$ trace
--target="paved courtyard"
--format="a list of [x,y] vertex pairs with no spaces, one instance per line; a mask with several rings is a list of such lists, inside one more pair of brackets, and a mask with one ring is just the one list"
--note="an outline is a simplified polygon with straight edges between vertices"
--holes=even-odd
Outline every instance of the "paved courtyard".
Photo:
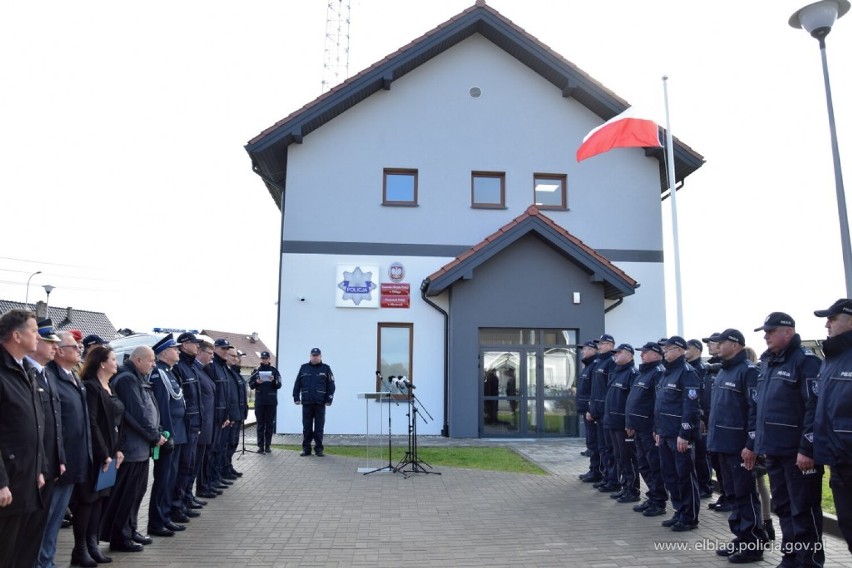
[[[158,538],[141,553],[108,553],[116,567],[175,568],[179,567],[398,566],[525,566],[644,567],[677,566],[715,567],[731,565],[711,551],[697,549],[730,540],[725,515],[702,508],[699,529],[688,533],[674,533],[659,524],[665,517],[646,518],[576,479],[586,469],[587,459],[580,456],[581,440],[452,440],[422,437],[419,445],[506,445],[525,455],[548,471],[549,475],[516,474],[436,467],[442,475],[378,473],[364,476],[357,468],[386,466],[382,462],[333,456],[301,458],[296,451],[275,450],[271,455],[244,454],[234,463],[244,476],[202,510],[202,516],[189,522],[187,530],[171,538]],[[827,537],[827,566],[852,567],[852,559],[842,539]],[[68,566],[72,544],[71,529],[61,530],[57,566]],[[326,446],[365,443],[361,438],[328,436]],[[755,566],[776,566],[781,558],[776,550]],[[273,443],[299,444],[296,436],[277,436]],[[147,511],[140,512],[140,528],[146,527]],[[405,445],[403,439],[394,439],[394,447]],[[253,440],[246,439],[247,447],[254,448]]]

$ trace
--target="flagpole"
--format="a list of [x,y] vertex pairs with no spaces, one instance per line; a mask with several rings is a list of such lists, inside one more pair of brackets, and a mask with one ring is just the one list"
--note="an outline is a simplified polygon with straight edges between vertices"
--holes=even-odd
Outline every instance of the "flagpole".
[[674,154],[672,137],[670,124],[667,85],[668,78],[665,74],[662,78],[663,83],[666,121],[666,136],[667,172],[671,202],[673,243],[674,255],[675,289],[676,301],[677,335],[683,336],[682,288],[681,288],[679,242],[676,199]]

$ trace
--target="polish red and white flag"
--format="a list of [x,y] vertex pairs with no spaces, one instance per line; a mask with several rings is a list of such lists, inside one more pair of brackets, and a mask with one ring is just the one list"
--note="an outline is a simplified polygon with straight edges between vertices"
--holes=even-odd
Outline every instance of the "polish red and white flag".
[[610,150],[614,148],[633,147],[662,147],[659,137],[659,126],[652,120],[635,116],[634,107],[631,107],[588,133],[576,153],[576,158],[578,162]]

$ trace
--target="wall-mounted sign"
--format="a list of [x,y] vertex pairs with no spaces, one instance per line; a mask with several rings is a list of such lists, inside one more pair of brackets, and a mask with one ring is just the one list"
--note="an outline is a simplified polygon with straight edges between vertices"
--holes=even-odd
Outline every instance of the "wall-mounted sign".
[[381,308],[410,308],[410,284],[406,283],[381,283]]
[[393,262],[388,269],[388,277],[394,282],[400,282],[404,279],[405,275],[405,270],[403,265],[399,262]]
[[342,307],[379,308],[379,298],[376,292],[377,285],[376,283],[379,272],[378,266],[370,265],[341,265],[337,267],[336,285],[337,289],[335,306]]

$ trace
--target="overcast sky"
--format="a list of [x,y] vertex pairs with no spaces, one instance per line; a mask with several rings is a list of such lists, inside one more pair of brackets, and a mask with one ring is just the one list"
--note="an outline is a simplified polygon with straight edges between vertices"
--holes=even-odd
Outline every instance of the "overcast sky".
[[[270,346],[275,344],[279,214],[242,147],[250,138],[321,94],[326,2],[319,0],[198,1],[133,3],[6,0],[0,6],[0,187],[3,193],[0,250],[0,298],[24,301],[28,276],[41,269],[29,288],[30,302],[46,297],[42,285],[55,285],[50,304],[106,312],[115,326],[145,331],[155,326],[208,328],[259,334]],[[787,0],[654,1],[492,0],[488,4],[632,104],[655,109],[656,119],[664,125],[662,75],[668,74],[672,132],[708,160],[678,193],[685,334],[694,338],[729,326],[740,328],[759,351],[765,345],[752,331],[771,310],[789,311],[805,338],[824,338],[823,323],[811,314],[845,294],[824,86],[817,41],[787,25],[789,15],[804,4]],[[473,0],[351,0],[350,77],[473,4]],[[841,158],[848,170],[852,148],[852,15],[838,21],[827,42]],[[668,313],[672,333],[676,319],[672,303]],[[664,218],[670,218],[669,201],[664,203]]]

